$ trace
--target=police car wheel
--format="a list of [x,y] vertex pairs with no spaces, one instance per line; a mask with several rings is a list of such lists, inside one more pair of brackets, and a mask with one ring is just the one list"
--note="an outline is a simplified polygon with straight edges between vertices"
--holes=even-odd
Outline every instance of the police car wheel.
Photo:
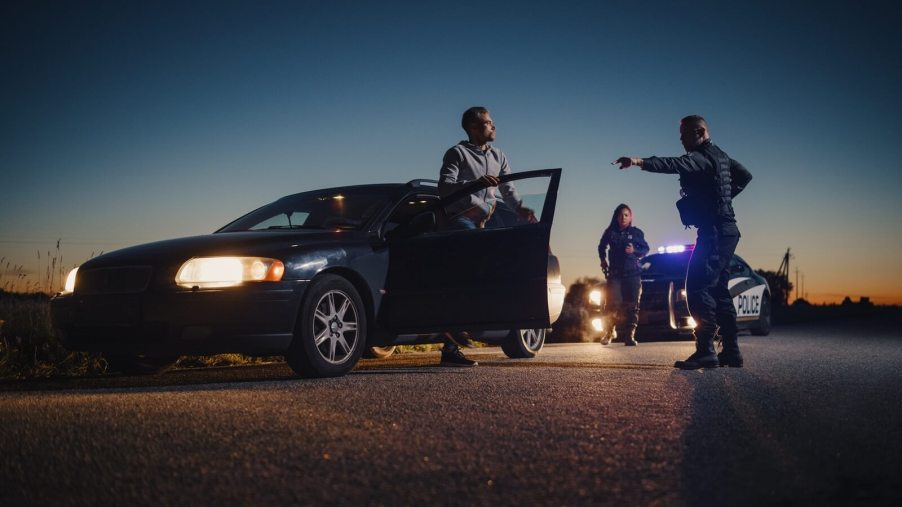
[[510,331],[508,335],[501,343],[502,351],[510,358],[531,358],[536,356],[543,347],[546,337],[547,329],[515,329]]
[[771,317],[770,300],[769,295],[762,299],[760,314],[757,326],[751,329],[752,335],[765,336],[769,335],[771,328]]

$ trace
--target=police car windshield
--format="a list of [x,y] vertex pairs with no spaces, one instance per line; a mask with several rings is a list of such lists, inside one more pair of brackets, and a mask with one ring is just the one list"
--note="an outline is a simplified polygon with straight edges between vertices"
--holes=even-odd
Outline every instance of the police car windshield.
[[682,252],[684,253],[660,254],[653,254],[646,257],[642,260],[643,275],[650,276],[685,277],[686,272],[691,252]]

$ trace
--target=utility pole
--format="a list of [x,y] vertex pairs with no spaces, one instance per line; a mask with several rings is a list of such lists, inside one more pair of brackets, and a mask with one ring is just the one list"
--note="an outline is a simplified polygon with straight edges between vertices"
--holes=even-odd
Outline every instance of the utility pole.
[[[780,267],[777,272],[778,276],[782,277],[788,289],[789,281],[790,260],[791,256],[789,247],[783,257]],[[789,305],[789,291],[787,290],[785,297],[784,305]]]
[[799,289],[799,271],[798,267],[795,268],[796,280],[796,300],[798,300],[801,293]]

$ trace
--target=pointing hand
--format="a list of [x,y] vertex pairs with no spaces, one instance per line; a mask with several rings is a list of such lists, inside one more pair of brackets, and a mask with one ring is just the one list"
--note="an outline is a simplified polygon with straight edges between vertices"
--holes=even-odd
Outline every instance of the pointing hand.
[[637,166],[641,166],[643,162],[643,158],[633,157],[620,157],[611,164],[615,165],[619,164],[621,170],[629,167],[634,165]]

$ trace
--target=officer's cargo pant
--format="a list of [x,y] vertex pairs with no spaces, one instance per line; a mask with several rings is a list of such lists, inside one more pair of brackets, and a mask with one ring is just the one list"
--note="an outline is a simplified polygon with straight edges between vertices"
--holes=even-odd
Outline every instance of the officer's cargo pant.
[[736,234],[725,235],[718,230],[699,230],[699,235],[689,263],[686,285],[688,303],[690,312],[697,324],[695,335],[699,343],[708,343],[713,339],[719,327],[721,336],[734,342],[737,334],[736,313],[728,288],[730,263],[739,240],[738,229]]
[[614,323],[617,334],[626,340],[637,327],[639,319],[639,305],[641,294],[641,280],[639,275],[621,278],[617,277],[607,279],[606,308],[613,309]]

